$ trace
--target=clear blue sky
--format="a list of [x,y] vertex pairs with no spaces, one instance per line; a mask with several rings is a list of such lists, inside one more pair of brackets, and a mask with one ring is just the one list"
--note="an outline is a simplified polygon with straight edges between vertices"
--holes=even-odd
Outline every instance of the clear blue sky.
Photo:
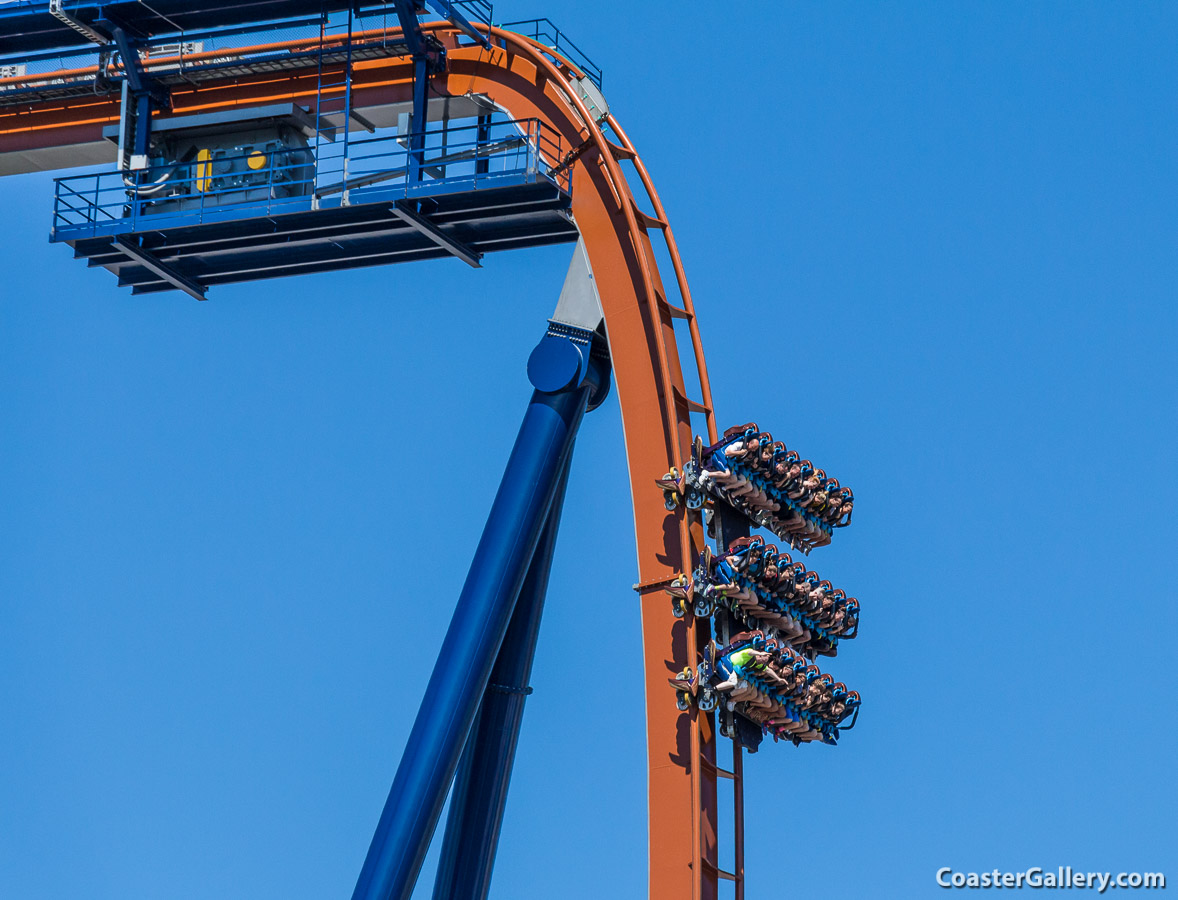
[[[838,748],[769,746],[748,764],[748,897],[883,898],[938,897],[937,867],[1178,871],[1175,807],[1175,439],[1178,243],[1178,11],[1167,3],[729,3],[708,17],[683,4],[502,1],[501,20],[548,14],[604,67],[607,97],[647,160],[675,224],[693,286],[722,424],[756,420],[856,488],[856,524],[811,558],[816,569],[863,601],[862,634],[829,668],[865,695],[864,714]],[[16,900],[316,900],[349,897],[529,392],[523,366],[560,289],[568,247],[488,258],[483,272],[443,261],[219,289],[202,305],[179,295],[136,298],[48,242],[51,179],[31,175],[0,182],[0,717],[0,897]],[[645,893],[645,759],[632,525],[616,397],[586,420],[578,448],[492,896],[637,899]],[[458,460],[444,450],[460,443],[479,452]]]

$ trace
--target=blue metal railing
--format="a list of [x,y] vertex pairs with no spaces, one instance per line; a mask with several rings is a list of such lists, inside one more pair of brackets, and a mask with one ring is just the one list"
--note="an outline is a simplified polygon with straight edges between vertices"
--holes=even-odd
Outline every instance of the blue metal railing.
[[253,169],[247,162],[257,163],[257,155],[226,157],[153,168],[143,173],[108,172],[56,178],[52,240],[72,240],[103,235],[189,226],[288,213],[516,185],[547,182],[567,193],[571,191],[571,170],[551,173],[565,154],[559,134],[536,119],[493,122],[490,126],[473,125],[426,130],[424,161],[418,166],[409,149],[411,134],[351,140],[346,147],[347,165],[337,180],[325,183],[311,149],[296,148],[272,152],[261,168]]
[[[139,48],[145,68],[150,77],[179,80],[190,74],[207,71],[215,77],[216,70],[266,62],[310,60],[326,46],[335,49],[348,39],[346,34],[322,36],[320,17],[272,21],[267,23],[169,35],[146,41]],[[16,100],[11,92],[39,92],[72,86],[87,88],[94,83],[103,48],[89,46],[83,48],[26,55],[0,59],[0,65],[19,63],[24,69],[24,76],[0,80],[0,98]],[[243,45],[276,43],[285,42],[286,46],[241,57],[236,50]],[[116,54],[108,63],[107,76],[116,81],[124,77],[123,67]],[[365,44],[382,43],[378,37],[370,35]]]
[[[355,16],[356,31],[364,34],[348,35],[346,16],[288,18],[205,30],[172,33],[154,38],[139,45],[146,71],[153,77],[181,76],[192,73],[234,68],[250,64],[292,62],[302,59],[309,64],[324,51],[343,52],[350,41],[353,50],[376,47],[404,47],[398,18],[392,7],[366,8]],[[92,84],[103,47],[91,46],[0,58],[0,66],[19,63],[26,70],[23,77],[0,82],[0,91],[41,91],[54,86]],[[241,55],[241,46],[282,44],[274,48]],[[116,80],[124,76],[116,56],[108,73]]]
[[546,18],[538,18],[507,23],[500,26],[506,29],[530,38],[562,54],[575,64],[601,89],[603,73],[599,66],[595,63],[550,20]]
[[[347,40],[347,33],[322,35],[323,17],[285,19],[198,31],[180,32],[156,38],[141,45],[149,75],[181,77],[198,70],[211,72],[252,63],[290,61],[322,52],[325,45],[335,48]],[[35,92],[75,84],[80,88],[94,83],[93,69],[98,65],[100,47],[86,47],[0,58],[0,65],[20,63],[26,71],[22,77],[0,80],[0,95],[14,101],[13,92]],[[509,23],[502,26],[531,38],[568,57],[601,88],[603,75],[601,68],[546,17]],[[365,6],[356,17],[357,31],[371,30],[356,40],[356,46],[397,44],[383,30],[400,28],[395,13],[386,8]],[[453,0],[453,5],[469,13],[471,19],[490,24],[494,6],[486,0]],[[281,41],[298,43],[242,58],[234,51],[243,44],[263,44]],[[115,80],[122,77],[121,68],[111,68],[110,73]],[[173,48],[161,62],[161,48],[169,45]],[[199,45],[199,53],[187,48]],[[367,24],[380,19],[378,27]]]

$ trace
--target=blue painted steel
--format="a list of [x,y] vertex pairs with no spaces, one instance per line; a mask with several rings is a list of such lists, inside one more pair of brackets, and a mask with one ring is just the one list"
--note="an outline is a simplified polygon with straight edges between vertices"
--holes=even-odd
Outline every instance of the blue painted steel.
[[564,390],[580,379],[583,365],[587,362],[581,349],[572,341],[549,334],[545,336],[533,351],[528,360],[527,368],[529,379],[538,390],[553,393]]
[[353,900],[409,900],[410,896],[501,645],[592,390],[609,378],[606,364],[595,360],[585,380],[573,389],[555,394],[533,394],[463,589],[353,895]]
[[[384,11],[386,4],[381,0],[350,2],[339,0],[155,0],[148,4],[135,0],[81,0],[66,3],[66,12],[86,25],[107,33],[119,25],[139,39],[184,36],[185,40],[199,39],[199,34],[217,29],[272,22],[277,29],[283,22],[315,15],[318,21],[333,13]],[[91,41],[49,13],[49,5],[44,0],[0,4],[0,56],[31,54],[68,48],[94,46]],[[465,16],[490,26],[492,9],[486,0],[417,0],[415,7],[427,6],[444,19],[448,19],[475,41],[487,41]]]
[[451,0],[425,0],[426,5],[460,28],[471,39],[483,45],[485,49],[491,49],[491,45],[486,35],[474,28],[460,10],[464,9],[470,12],[478,19],[482,20],[485,24],[490,25],[492,20],[492,5],[484,0],[467,0],[467,2],[451,2]]
[[[420,138],[426,149],[426,170],[444,171],[444,176],[417,181],[410,176],[414,154],[392,136],[348,141],[345,150],[350,178],[332,185],[316,185],[315,163],[308,164],[303,150],[281,151],[263,171],[268,178],[261,200],[237,187],[203,190],[196,162],[158,168],[145,174],[143,187],[128,186],[120,171],[57,178],[52,237],[56,241],[201,225],[217,221],[265,217],[311,210],[313,191],[320,195],[319,209],[341,207],[343,191],[347,189],[350,207],[473,190],[547,182],[566,192],[571,191],[571,171],[548,175],[549,166],[561,158],[563,147],[559,136],[536,119],[428,130]],[[166,194],[155,183],[166,169],[168,176]],[[224,160],[228,163],[244,162],[245,156]]]
[[[149,149],[152,104],[151,83],[141,65],[138,51],[121,27],[115,27],[112,33],[122,59],[126,80],[122,101],[123,117],[131,119],[131,128],[123,135],[130,140],[129,146],[120,148],[127,154],[146,157]],[[122,166],[128,161],[124,158],[120,162]]]
[[497,659],[474,726],[467,741],[453,789],[433,900],[484,900],[488,894],[526,698],[537,641],[568,476],[567,464],[538,546]]
[[414,57],[413,109],[412,117],[413,133],[409,139],[410,152],[408,182],[410,184],[421,182],[425,175],[425,144],[423,127],[427,120],[428,93],[430,73],[430,63],[428,57],[419,55]]
[[[357,3],[343,0],[153,0],[150,4],[134,0],[79,0],[65,3],[68,14],[89,26],[124,26],[130,33],[144,37],[172,36],[183,32],[186,40],[203,31],[248,24],[355,11],[382,10],[386,3],[370,0]],[[0,55],[20,54],[91,45],[89,40],[50,14],[48,2],[0,3]],[[489,25],[493,7],[485,0],[420,0],[415,5],[429,7],[442,17],[450,20],[475,40],[485,40],[464,15]]]
[[138,53],[122,27],[114,27],[113,32],[114,41],[122,58],[124,71],[131,90],[137,93],[149,89],[139,59]]
[[398,18],[414,63],[414,78],[412,96],[412,132],[409,138],[410,159],[408,179],[410,183],[421,181],[424,175],[423,168],[425,164],[424,147],[424,132],[427,116],[429,80],[433,73],[444,68],[445,51],[427,44],[416,14],[417,4],[411,0],[394,0]]
[[[484,144],[490,140],[490,129],[492,118],[488,115],[480,115],[477,120],[477,141]],[[489,169],[487,161],[481,158],[476,161],[476,173],[486,173]]]
[[[189,276],[210,287],[287,275],[306,274],[445,257],[451,253],[394,216],[391,204],[367,203],[361,206],[338,207],[259,218],[207,222],[196,227],[153,230],[134,236],[142,247],[179,274]],[[460,222],[462,242],[476,253],[487,253],[576,241],[579,232],[566,214],[571,200],[549,183],[430,195],[430,221],[446,234],[457,237]],[[125,255],[113,246],[111,236],[68,241],[77,257],[86,259],[88,265],[107,269],[136,294],[170,290],[173,286],[143,268],[128,263]]]
[[[118,22],[134,34],[148,36],[189,32],[256,22],[305,16],[319,16],[325,11],[345,11],[353,5],[343,0],[238,0],[234,3],[218,0],[155,0],[150,4],[121,0],[115,2],[91,1],[65,4],[67,13],[92,27],[101,20]],[[47,2],[0,5],[0,54],[31,53],[67,47],[88,46],[89,40],[49,14]]]
[[416,15],[416,4],[411,0],[394,0],[394,4],[410,53],[416,57],[426,54],[426,49],[419,22]]
[[573,62],[600,88],[602,88],[603,70],[595,63],[547,17],[503,23],[500,27],[528,37],[557,51]]
[[[132,36],[143,57],[158,56],[163,48],[168,47],[166,54],[176,60],[164,69],[154,68],[151,73],[158,105],[167,109],[166,92],[178,85],[197,86],[200,82],[239,75],[243,61],[235,54],[238,48],[279,42],[279,46],[258,50],[247,57],[249,66],[271,72],[290,71],[313,66],[318,62],[342,63],[351,51],[400,57],[408,52],[405,36],[385,30],[394,23],[388,8],[379,6],[354,19],[362,34],[342,45],[333,40],[344,37],[350,12],[312,18],[302,17],[175,34],[157,35],[149,39]],[[20,101],[39,102],[66,97],[105,95],[125,77],[117,74],[97,78],[91,74],[60,75],[61,70],[106,69],[101,59],[110,57],[111,49],[84,41],[80,47],[67,47],[43,53],[28,52],[5,55],[8,38],[0,12],[0,65],[16,63],[26,67],[25,86],[7,85],[0,98],[6,106]],[[177,47],[199,45],[200,53],[189,50],[177,56]],[[430,48],[441,49],[441,44],[431,35],[425,35]],[[324,47],[320,40],[325,34],[333,39],[331,47]],[[280,42],[301,41],[298,47],[285,46]],[[223,57],[214,53],[218,50],[234,51]],[[47,81],[37,81],[37,75],[49,76]]]

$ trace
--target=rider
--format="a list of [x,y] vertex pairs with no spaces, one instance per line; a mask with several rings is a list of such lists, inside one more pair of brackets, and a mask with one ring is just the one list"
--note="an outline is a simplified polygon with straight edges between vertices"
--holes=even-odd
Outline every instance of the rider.
[[772,657],[769,653],[755,649],[753,645],[755,640],[764,638],[763,632],[758,631],[738,633],[722,650],[718,650],[714,640],[710,645],[709,649],[715,672],[713,676],[714,688],[719,691],[730,691],[736,687],[741,675],[759,673],[765,669]]

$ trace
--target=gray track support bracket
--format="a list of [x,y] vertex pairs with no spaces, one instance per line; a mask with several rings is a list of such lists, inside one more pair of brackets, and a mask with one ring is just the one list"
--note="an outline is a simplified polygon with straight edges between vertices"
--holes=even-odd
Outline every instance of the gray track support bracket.
[[583,238],[578,238],[556,309],[552,317],[553,321],[583,329],[590,332],[596,332],[604,319],[601,303]]

